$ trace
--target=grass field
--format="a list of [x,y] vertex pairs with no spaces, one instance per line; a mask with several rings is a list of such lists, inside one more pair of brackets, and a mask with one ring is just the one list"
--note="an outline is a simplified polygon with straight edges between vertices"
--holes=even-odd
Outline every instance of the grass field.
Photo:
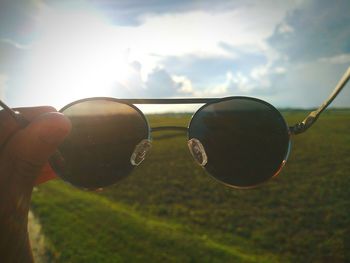
[[[350,259],[350,111],[330,111],[325,113],[311,130],[306,133],[293,138],[292,149],[287,165],[278,177],[259,188],[250,190],[234,190],[223,186],[211,179],[193,160],[187,148],[185,134],[174,132],[153,133],[153,147],[149,157],[126,179],[116,185],[101,192],[85,192],[74,188],[58,180],[42,185],[36,189],[33,198],[32,209],[40,221],[47,239],[51,258],[58,262],[343,262]],[[189,117],[184,115],[161,116],[149,117],[151,126],[187,124]],[[289,124],[293,124],[303,119],[305,112],[297,111],[284,112]]]

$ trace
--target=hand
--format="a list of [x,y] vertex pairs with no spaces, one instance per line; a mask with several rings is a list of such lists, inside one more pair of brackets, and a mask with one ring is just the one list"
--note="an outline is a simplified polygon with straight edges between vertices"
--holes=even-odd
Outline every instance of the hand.
[[5,111],[0,111],[0,262],[32,262],[30,246],[28,241],[27,224],[27,220],[32,190],[34,185],[55,177],[54,173],[47,163],[49,156],[55,152],[57,147],[69,133],[71,126],[69,120],[59,113],[53,108],[49,107],[35,107],[29,108],[16,109],[31,123],[26,127],[21,129],[14,119]]

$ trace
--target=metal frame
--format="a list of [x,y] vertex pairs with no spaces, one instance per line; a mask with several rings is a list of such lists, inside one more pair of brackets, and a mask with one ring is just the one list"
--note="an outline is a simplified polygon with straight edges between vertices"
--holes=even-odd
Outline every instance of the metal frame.
[[17,112],[13,110],[3,102],[0,99],[0,106],[10,114],[8,115],[11,115],[17,122],[18,118],[18,114],[19,116],[18,112]]
[[3,102],[0,99],[0,105],[10,116],[14,118],[17,123],[22,127],[26,127],[29,123],[29,121],[22,116],[18,111],[15,111],[8,106]]
[[123,102],[129,104],[204,104],[221,100],[221,98],[168,98],[152,99],[146,98],[142,99],[117,99],[118,101]]

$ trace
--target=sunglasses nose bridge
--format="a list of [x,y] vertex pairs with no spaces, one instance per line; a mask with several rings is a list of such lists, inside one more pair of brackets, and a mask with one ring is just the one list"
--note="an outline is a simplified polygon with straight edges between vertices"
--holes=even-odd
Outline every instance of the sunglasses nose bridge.
[[137,144],[130,158],[130,161],[132,165],[137,166],[145,159],[147,154],[151,148],[151,141],[147,139],[143,139],[140,143]]
[[194,138],[193,138],[188,141],[188,146],[191,154],[196,161],[199,165],[204,166],[207,164],[208,160],[208,158],[204,147],[201,142],[198,139]]

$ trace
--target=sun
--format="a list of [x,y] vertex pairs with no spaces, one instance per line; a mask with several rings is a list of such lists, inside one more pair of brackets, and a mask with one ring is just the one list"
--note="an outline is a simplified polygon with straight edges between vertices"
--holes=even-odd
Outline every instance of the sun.
[[[128,45],[125,41],[122,36],[118,37],[113,27],[106,22],[98,13],[90,11],[75,12],[51,10],[47,9],[42,12],[39,20],[41,36],[38,39],[31,47],[31,55],[29,59],[26,75],[26,85],[29,91],[37,91],[44,103],[53,105],[59,108],[65,104],[77,99],[95,96],[110,96],[117,83],[122,84],[130,77],[130,68],[128,58]],[[28,94],[30,97],[34,94]]]

